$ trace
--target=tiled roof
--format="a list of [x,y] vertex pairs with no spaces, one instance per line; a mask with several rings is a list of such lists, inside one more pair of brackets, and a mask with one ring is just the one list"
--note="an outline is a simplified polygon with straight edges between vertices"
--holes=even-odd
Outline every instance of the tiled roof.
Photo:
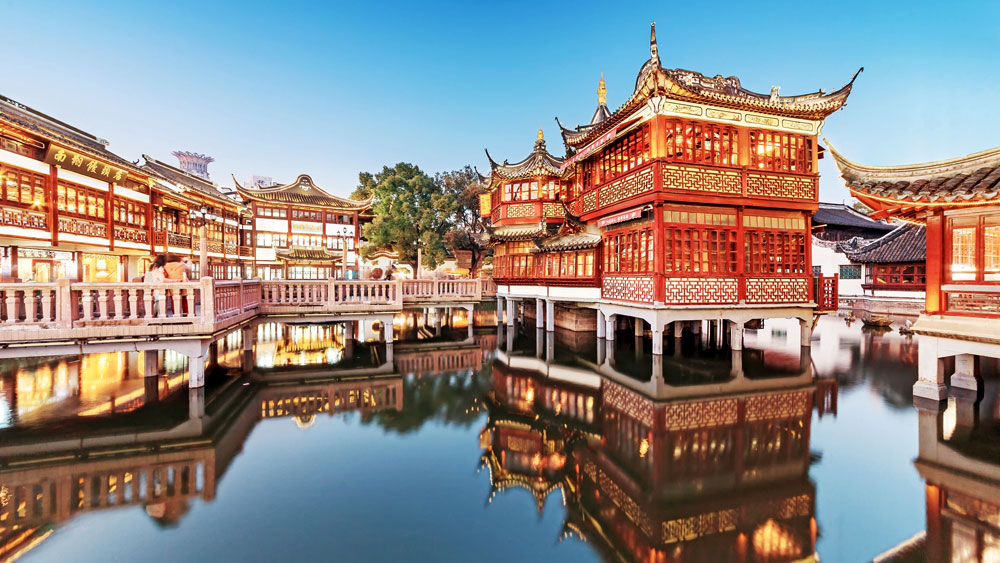
[[541,224],[536,223],[529,225],[503,226],[498,227],[492,230],[491,235],[491,242],[500,242],[524,240],[528,240],[542,235],[544,231]]
[[643,64],[637,76],[634,92],[625,103],[596,126],[585,126],[570,130],[564,129],[564,140],[568,146],[577,149],[584,146],[631,115],[652,97],[661,96],[672,99],[743,110],[756,111],[772,115],[810,119],[823,119],[845,105],[856,78],[864,69],[859,69],[849,82],[836,91],[828,93],[822,90],[809,94],[789,96],[780,96],[776,87],[768,94],[757,93],[743,88],[739,79],[735,76],[725,77],[718,75],[711,78],[696,72],[680,69],[664,69],[660,61],[655,34],[655,24],[652,25],[650,41],[650,59]]
[[958,158],[921,164],[886,167],[867,166],[850,161],[830,146],[830,150],[850,190],[859,198],[869,197],[881,201],[887,200],[917,207],[924,205],[964,204],[995,199],[1000,191],[1000,147]]
[[105,147],[107,143],[90,134],[3,96],[0,96],[0,121],[5,122],[43,138],[94,157],[102,159],[134,173],[142,173],[137,164],[129,161],[109,151]]
[[287,250],[275,249],[276,256],[280,259],[292,261],[322,261],[327,262],[337,260],[343,257],[338,253],[333,253],[321,248],[314,248],[296,247],[294,246]]
[[233,178],[238,193],[248,199],[266,203],[281,203],[298,204],[322,207],[335,210],[364,211],[371,207],[374,200],[374,196],[362,201],[339,197],[328,193],[316,185],[308,175],[300,174],[295,181],[289,184],[264,187],[245,187]]
[[199,192],[204,195],[236,205],[242,205],[221,193],[213,183],[156,159],[143,153],[145,164],[141,167],[146,173],[185,188]]
[[861,263],[895,263],[924,262],[926,258],[926,233],[925,228],[917,225],[907,224],[898,227],[891,232],[877,239],[868,242],[852,239],[852,244],[843,246],[845,254],[852,262]]
[[883,221],[876,221],[844,204],[826,203],[821,202],[813,220],[813,225],[830,225],[846,227],[853,227],[884,231],[887,232],[892,231],[895,227]]
[[599,245],[601,241],[601,235],[594,233],[581,232],[579,233],[572,233],[560,234],[540,240],[536,252],[543,252],[564,251],[593,248]]
[[536,142],[533,151],[524,160],[514,163],[508,163],[506,160],[501,164],[492,159],[487,149],[486,154],[489,160],[494,178],[503,180],[534,179],[541,177],[560,177],[564,174],[559,170],[565,159],[556,157],[548,153],[544,139],[539,131],[539,137]]

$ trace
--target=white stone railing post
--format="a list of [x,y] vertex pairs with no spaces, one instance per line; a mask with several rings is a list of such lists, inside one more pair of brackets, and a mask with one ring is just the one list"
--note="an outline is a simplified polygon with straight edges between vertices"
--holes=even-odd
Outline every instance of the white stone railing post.
[[201,316],[204,323],[215,323],[215,297],[214,282],[213,278],[205,276],[201,278]]

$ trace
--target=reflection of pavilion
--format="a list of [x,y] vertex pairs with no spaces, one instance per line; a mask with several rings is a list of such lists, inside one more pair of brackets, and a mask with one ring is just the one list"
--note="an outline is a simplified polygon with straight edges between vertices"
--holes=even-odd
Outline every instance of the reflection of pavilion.
[[815,517],[815,490],[808,478],[810,425],[813,408],[826,409],[836,404],[835,380],[814,380],[809,370],[794,376],[750,379],[739,370],[730,382],[677,387],[658,384],[654,396],[633,390],[645,387],[592,371],[501,353],[495,363],[489,423],[480,436],[484,463],[489,466],[494,493],[516,485],[529,489],[541,511],[546,495],[559,487],[568,506],[567,532],[581,535],[611,557],[632,561],[795,561],[813,557],[818,529]]
[[944,410],[919,408],[919,455],[914,464],[925,482],[926,530],[888,551],[875,560],[890,561],[918,560],[987,562],[1000,560],[1000,450],[998,446],[996,396],[992,397],[989,405],[972,393],[955,393]]

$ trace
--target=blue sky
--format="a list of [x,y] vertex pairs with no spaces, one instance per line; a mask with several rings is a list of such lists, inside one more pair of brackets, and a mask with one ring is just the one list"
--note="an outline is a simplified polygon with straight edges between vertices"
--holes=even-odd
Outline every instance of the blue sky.
[[[903,164],[962,155],[1000,145],[1000,114],[993,109],[1000,97],[1000,3],[846,2],[637,2],[633,3],[367,2],[71,2],[0,0],[4,23],[0,93],[110,140],[110,149],[131,160],[145,153],[170,162],[172,150],[189,150],[213,155],[212,178],[221,183],[259,173],[287,182],[303,171],[333,193],[350,193],[359,172],[406,160],[430,172],[454,169],[468,163],[487,170],[483,146],[499,159],[519,160],[530,151],[538,126],[543,126],[552,152],[563,151],[553,116],[568,124],[588,121],[596,104],[596,85],[602,70],[607,80],[609,105],[614,109],[631,93],[638,68],[648,57],[648,22],[657,21],[660,57],[665,66],[740,77],[745,87],[765,92],[777,84],[785,95],[839,87],[860,66],[866,67],[846,107],[828,119],[823,134],[848,157],[869,164]],[[821,162],[821,198],[830,202],[848,198],[831,158]]]

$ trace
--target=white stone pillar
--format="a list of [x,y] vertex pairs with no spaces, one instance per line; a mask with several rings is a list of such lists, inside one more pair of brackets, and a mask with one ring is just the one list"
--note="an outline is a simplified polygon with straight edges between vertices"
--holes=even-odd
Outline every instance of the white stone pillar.
[[602,339],[606,338],[606,328],[607,328],[605,315],[599,308],[597,311],[597,325],[596,330],[598,339]]
[[645,330],[644,323],[643,319],[636,317],[634,320],[634,335],[638,338],[643,338]]
[[386,348],[385,357],[387,363],[393,363],[393,355],[394,329],[392,322],[394,320],[389,316],[388,320],[383,320],[382,324],[383,326],[383,331],[385,342],[385,350]]
[[471,340],[474,338],[474,306],[467,306],[465,308],[467,312],[467,338]]
[[497,295],[496,300],[496,318],[497,324],[504,324],[504,315],[503,298]]
[[195,419],[205,417],[205,392],[204,387],[189,388],[189,419]]
[[442,328],[442,310],[435,307],[432,311],[432,318],[435,334],[435,336],[441,336]]
[[951,386],[976,391],[978,386],[975,377],[975,356],[972,354],[959,354],[955,356],[955,371],[950,380]]
[[505,299],[507,303],[506,314],[506,324],[509,326],[513,326],[515,317],[515,301],[509,297]]
[[536,358],[541,359],[543,355],[545,345],[545,341],[546,333],[543,328],[536,328],[536,347],[535,354]]
[[683,321],[673,321],[673,335],[675,339],[681,339],[683,334],[683,328],[684,324]]
[[799,319],[800,328],[801,346],[804,347],[811,347],[812,326],[812,322],[801,319]]
[[723,348],[724,340],[726,336],[726,325],[727,321],[721,319],[717,321],[716,327],[715,338],[716,345],[719,349]]
[[661,356],[663,352],[663,336],[662,329],[658,329],[654,326],[651,332],[652,336],[652,354],[657,356]]
[[189,388],[197,388],[205,386],[205,364],[206,359],[203,355],[198,357],[188,357],[189,363],[188,369],[189,373]]
[[701,321],[695,321],[694,323],[697,330],[696,334],[700,334],[700,339],[703,347],[707,348],[710,344],[713,330],[713,320],[703,320]]
[[555,326],[555,322],[554,301],[550,299],[546,301],[546,332],[554,332]]
[[156,377],[159,375],[158,370],[158,352],[155,350],[147,350],[142,352],[143,364],[143,373],[144,377]]
[[[733,322],[729,324],[730,348],[734,351],[741,351],[743,348],[744,328],[744,324],[739,322]],[[721,338],[720,340],[720,348],[721,346]]]
[[927,336],[922,336],[918,350],[918,380],[913,387],[913,397],[939,401],[947,397],[947,388],[944,382],[943,366],[938,354],[939,341],[937,337]]
[[612,314],[606,314],[606,339],[609,341],[613,341],[615,338],[615,329],[616,315]]
[[731,352],[731,374],[733,377],[740,378],[744,377],[743,364],[743,359],[742,350],[732,349]]
[[536,328],[544,328],[545,326],[544,310],[545,306],[545,300],[536,297],[535,309],[536,319]]

